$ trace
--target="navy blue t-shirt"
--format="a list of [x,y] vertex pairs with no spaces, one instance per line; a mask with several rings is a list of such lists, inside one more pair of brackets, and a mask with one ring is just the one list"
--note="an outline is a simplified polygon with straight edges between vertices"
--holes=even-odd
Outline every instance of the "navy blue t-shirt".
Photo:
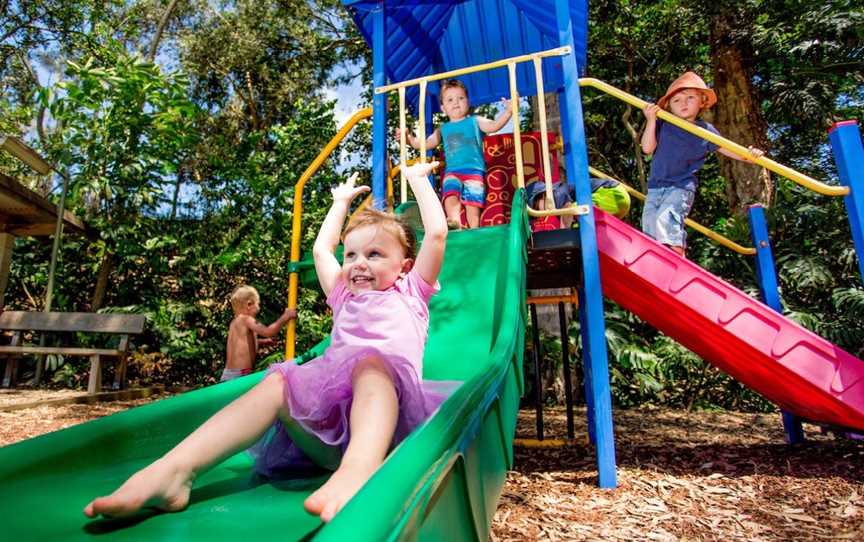
[[[695,192],[698,184],[696,174],[703,165],[709,153],[717,150],[718,146],[708,141],[696,136],[662,120],[658,119],[656,129],[657,146],[654,153],[648,184],[648,188],[676,187],[687,189]],[[714,133],[719,135],[718,131],[710,124],[702,120],[697,120],[695,124]]]

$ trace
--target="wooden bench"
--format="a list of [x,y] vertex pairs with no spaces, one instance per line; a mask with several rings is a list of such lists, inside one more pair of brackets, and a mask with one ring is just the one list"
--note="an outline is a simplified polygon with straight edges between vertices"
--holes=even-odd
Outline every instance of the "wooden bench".
[[[13,331],[11,344],[0,347],[0,359],[7,358],[7,363],[3,383],[4,387],[14,386],[16,378],[18,358],[24,355],[44,355],[48,354],[89,357],[91,362],[88,386],[88,393],[92,394],[101,391],[101,362],[103,358],[117,359],[118,363],[114,384],[114,389],[121,389],[125,386],[126,368],[129,345],[129,336],[143,332],[145,319],[143,315],[52,312],[7,311],[0,314],[0,331]],[[119,335],[119,343],[116,349],[61,346],[22,345],[22,333],[27,331],[50,333],[77,332]]]

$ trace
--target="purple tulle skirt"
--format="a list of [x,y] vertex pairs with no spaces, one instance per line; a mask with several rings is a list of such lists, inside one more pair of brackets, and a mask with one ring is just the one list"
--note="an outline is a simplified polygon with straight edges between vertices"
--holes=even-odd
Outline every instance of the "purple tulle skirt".
[[[271,365],[267,373],[280,373],[284,383],[284,403],[291,417],[305,431],[327,445],[339,448],[344,453],[350,438],[349,419],[353,397],[352,388],[352,375],[357,362],[372,355],[380,356],[380,351],[359,346],[346,362],[320,357],[302,365],[289,361]],[[422,381],[416,367],[406,359],[396,356],[386,356],[385,361],[394,383],[399,403],[399,415],[392,445],[395,446],[430,416],[460,383],[449,381]],[[265,476],[276,476],[282,473],[313,466],[316,462],[297,446],[282,423],[277,420],[271,428],[249,451],[255,459],[255,472]]]

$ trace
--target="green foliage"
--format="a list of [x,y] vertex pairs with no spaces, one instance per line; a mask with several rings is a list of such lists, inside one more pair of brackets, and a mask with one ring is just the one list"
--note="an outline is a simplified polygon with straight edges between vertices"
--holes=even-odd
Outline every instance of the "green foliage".
[[[766,411],[772,409],[771,405],[755,393],[745,388],[670,338],[658,332],[630,313],[611,303],[606,303],[606,335],[613,400],[616,404],[627,407],[645,404],[661,404],[675,407],[704,409],[723,408]],[[570,324],[569,337],[575,359],[581,359],[581,340],[578,320]]]
[[[184,60],[180,69],[147,62],[136,52],[149,46],[146,30],[161,17],[161,5],[155,12],[138,3],[125,13],[127,27],[119,34],[112,3],[102,5],[105,19],[87,26],[86,46],[75,50],[67,39],[52,60],[64,65],[63,77],[49,86],[28,85],[25,100],[0,100],[5,124],[29,117],[38,109],[45,110],[44,137],[31,142],[71,177],[68,207],[88,221],[96,236],[64,236],[54,302],[56,310],[89,310],[98,272],[107,266],[110,280],[102,305],[108,310],[122,308],[147,315],[146,333],[137,338],[129,376],[168,383],[209,383],[222,364],[231,311],[226,298],[238,283],[255,285],[262,297],[261,321],[272,321],[281,313],[285,303],[294,189],[300,174],[335,133],[333,103],[320,100],[321,87],[335,63],[356,45],[356,35],[346,37],[337,2],[314,3],[239,3],[218,14],[210,8],[193,18],[184,6],[176,15],[182,24],[167,28],[174,58]],[[46,283],[49,243],[23,238],[17,240],[7,300],[9,308],[40,309]],[[329,186],[337,180],[338,157],[326,163],[304,192],[304,249],[308,249],[329,202]],[[298,350],[311,346],[329,332],[329,317],[319,292],[301,290]],[[66,363],[53,368],[58,382],[82,385],[67,373],[82,367]],[[94,13],[89,4],[75,5],[82,10],[72,26],[77,29]],[[61,35],[62,29],[49,26],[34,44]],[[240,107],[249,91],[255,96],[256,108]],[[277,345],[271,355],[278,357],[285,345]]]
[[[220,367],[231,313],[226,297],[238,283],[252,283],[262,295],[261,321],[272,321],[283,311],[296,182],[336,130],[332,103],[323,99],[328,88],[357,74],[365,81],[364,103],[371,103],[369,52],[339,1],[180,2],[169,18],[155,62],[146,61],[168,2],[31,0],[10,3],[0,22],[0,132],[20,135],[71,175],[69,207],[95,228],[94,236],[64,236],[55,299],[58,310],[91,310],[99,270],[109,270],[103,310],[128,310],[148,315],[147,332],[137,340],[129,371],[133,379],[190,384],[211,382]],[[748,0],[743,2],[691,0],[601,0],[589,2],[591,25],[588,73],[650,101],[662,95],[671,79],[689,68],[711,78],[710,16],[732,9],[742,24],[730,38],[741,44],[768,122],[772,156],[815,177],[834,180],[834,166],[825,144],[824,128],[835,119],[862,117],[864,102],[862,12],[856,1]],[[768,215],[785,310],[789,316],[860,357],[864,354],[864,299],[842,201],[810,195],[788,183],[777,180],[774,206]],[[765,402],[633,316],[610,304],[607,309],[607,333],[614,398],[617,404],[661,403],[694,408],[769,408]],[[643,115],[591,90],[583,96],[590,162],[636,186],[639,156],[625,125],[639,132]],[[364,165],[369,157],[370,123],[355,128],[344,154],[327,161],[303,193],[303,250],[308,250],[329,202],[329,186],[337,181],[342,160]],[[40,309],[46,286],[50,241],[17,238],[6,300],[9,308]],[[746,220],[728,213],[726,183],[714,158],[704,166],[693,218],[743,245],[751,244]],[[691,232],[688,257],[754,295],[758,295],[752,262]],[[300,294],[298,351],[324,338],[332,321],[320,292],[304,288]],[[0,152],[0,170],[56,199],[57,189]],[[56,359],[52,367],[55,381],[82,387],[87,361]],[[543,353],[552,367],[560,365],[561,340],[544,337]],[[572,323],[566,347],[579,354],[578,323]],[[259,358],[259,365],[281,358],[281,344]],[[399,121],[391,100],[390,134]],[[627,220],[638,225],[638,203]]]

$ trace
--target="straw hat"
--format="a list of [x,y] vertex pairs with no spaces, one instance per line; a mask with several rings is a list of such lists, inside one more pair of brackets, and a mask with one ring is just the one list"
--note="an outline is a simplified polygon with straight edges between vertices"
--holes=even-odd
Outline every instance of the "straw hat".
[[668,102],[674,94],[682,90],[689,89],[697,90],[704,96],[702,108],[706,109],[711,107],[715,104],[717,100],[715,92],[709,88],[702,78],[692,71],[688,71],[675,80],[668,88],[666,94],[656,102],[661,109],[667,109]]

